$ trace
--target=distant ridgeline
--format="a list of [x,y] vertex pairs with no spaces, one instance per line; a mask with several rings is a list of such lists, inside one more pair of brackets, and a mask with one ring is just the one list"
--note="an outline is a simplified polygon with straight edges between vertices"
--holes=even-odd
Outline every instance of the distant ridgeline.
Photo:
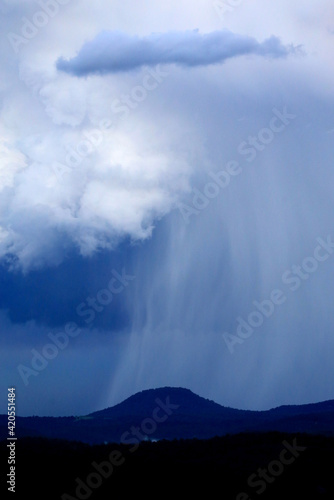
[[[17,417],[17,427],[16,436],[21,437],[43,437],[79,441],[90,444],[115,443],[135,444],[144,440],[203,439],[245,432],[264,432],[273,431],[293,433],[305,433],[329,436],[334,436],[334,400],[320,403],[296,406],[283,406],[266,411],[249,411],[226,408],[212,401],[203,398],[184,388],[166,387],[139,392],[117,405],[85,416],[71,417]],[[0,440],[7,438],[7,416],[0,414]]]

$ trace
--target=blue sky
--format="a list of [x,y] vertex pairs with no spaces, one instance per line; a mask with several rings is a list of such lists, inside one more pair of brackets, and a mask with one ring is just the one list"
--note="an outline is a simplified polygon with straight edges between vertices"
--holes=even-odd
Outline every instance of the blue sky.
[[170,385],[186,387],[221,404],[239,408],[264,409],[284,404],[300,404],[334,398],[332,359],[334,354],[332,299],[334,290],[333,149],[333,68],[331,57],[334,38],[334,18],[329,0],[294,2],[236,2],[180,1],[96,1],[1,1],[0,61],[4,77],[0,87],[0,333],[3,396],[8,385],[17,386],[18,412],[22,415],[80,415],[115,404],[141,389]]

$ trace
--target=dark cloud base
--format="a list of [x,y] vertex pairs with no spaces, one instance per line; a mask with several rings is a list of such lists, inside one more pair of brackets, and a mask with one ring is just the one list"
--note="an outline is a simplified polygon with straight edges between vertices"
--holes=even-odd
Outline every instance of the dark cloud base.
[[[26,275],[19,271],[13,272],[8,270],[4,263],[0,267],[0,279],[2,286],[0,292],[0,309],[6,310],[12,323],[24,323],[28,321],[34,321],[38,324],[43,324],[51,328],[62,327],[67,321],[74,321],[81,326],[87,326],[85,320],[89,316],[81,317],[77,314],[76,310],[79,305],[86,301],[87,297],[95,297],[99,290],[106,288],[108,282],[111,278],[113,269],[119,272],[125,269],[128,274],[133,273],[132,259],[136,249],[125,243],[120,245],[118,249],[112,252],[100,252],[89,258],[84,258],[73,250],[59,266],[35,270]],[[94,327],[105,329],[109,331],[121,330],[129,325],[129,319],[126,308],[125,292],[119,296],[115,295],[111,303],[101,311],[97,312],[94,319]]]

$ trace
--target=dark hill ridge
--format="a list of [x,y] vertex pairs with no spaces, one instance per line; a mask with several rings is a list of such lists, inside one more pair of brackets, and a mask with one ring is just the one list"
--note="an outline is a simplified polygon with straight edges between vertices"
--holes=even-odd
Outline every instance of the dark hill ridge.
[[88,415],[95,418],[118,418],[132,416],[140,416],[147,417],[157,405],[157,398],[164,402],[168,397],[172,404],[178,405],[180,407],[172,412],[173,414],[194,415],[206,418],[211,417],[239,417],[259,413],[250,411],[234,409],[222,406],[217,403],[194,394],[191,390],[183,388],[166,387],[162,388],[145,390],[137,393],[131,396],[122,402],[112,407]]
[[300,405],[286,405],[271,409],[267,411],[267,413],[274,414],[278,414],[287,416],[291,415],[310,414],[314,414],[326,412],[334,412],[334,400],[323,401],[325,402]]
[[[17,437],[29,436],[55,438],[94,444],[109,442],[119,443],[125,434],[128,438],[133,436],[132,429],[139,428],[143,439],[206,439],[217,436],[247,432],[262,432],[275,431],[293,433],[307,433],[334,436],[334,401],[296,406],[284,406],[265,411],[251,411],[227,408],[195,394],[188,389],[171,387],[145,390],[130,397],[115,406],[83,416],[55,418],[49,417],[16,417]],[[0,414],[0,439],[7,438],[7,417]],[[154,428],[151,433],[152,423]]]
[[334,400],[330,400],[322,402],[299,405],[285,405],[270,409],[261,411],[249,410],[241,410],[223,406],[211,400],[202,397],[185,388],[167,387],[151,389],[141,391],[131,396],[115,406],[94,412],[86,416],[97,418],[106,418],[125,417],[133,415],[137,416],[141,415],[144,417],[151,412],[156,405],[156,398],[164,400],[168,397],[172,403],[179,405],[179,408],[172,413],[180,413],[184,415],[212,416],[225,417],[259,417],[262,415],[269,417],[277,416],[284,417],[330,412],[334,412]]

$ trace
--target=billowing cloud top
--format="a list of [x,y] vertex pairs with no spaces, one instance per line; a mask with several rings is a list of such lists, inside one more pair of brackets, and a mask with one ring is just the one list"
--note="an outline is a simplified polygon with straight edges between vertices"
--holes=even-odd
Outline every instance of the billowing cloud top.
[[142,38],[116,31],[104,31],[90,41],[83,45],[77,56],[70,60],[59,59],[57,63],[57,69],[80,76],[92,73],[101,73],[129,71],[142,66],[151,66],[159,64],[174,64],[191,67],[198,66],[205,66],[224,62],[227,59],[247,54],[254,54],[273,57],[286,57],[291,49],[283,46],[278,37],[273,36],[261,43],[252,37],[235,34],[227,30],[216,31],[202,35],[198,30],[181,32],[170,32],[162,34],[152,34]]

